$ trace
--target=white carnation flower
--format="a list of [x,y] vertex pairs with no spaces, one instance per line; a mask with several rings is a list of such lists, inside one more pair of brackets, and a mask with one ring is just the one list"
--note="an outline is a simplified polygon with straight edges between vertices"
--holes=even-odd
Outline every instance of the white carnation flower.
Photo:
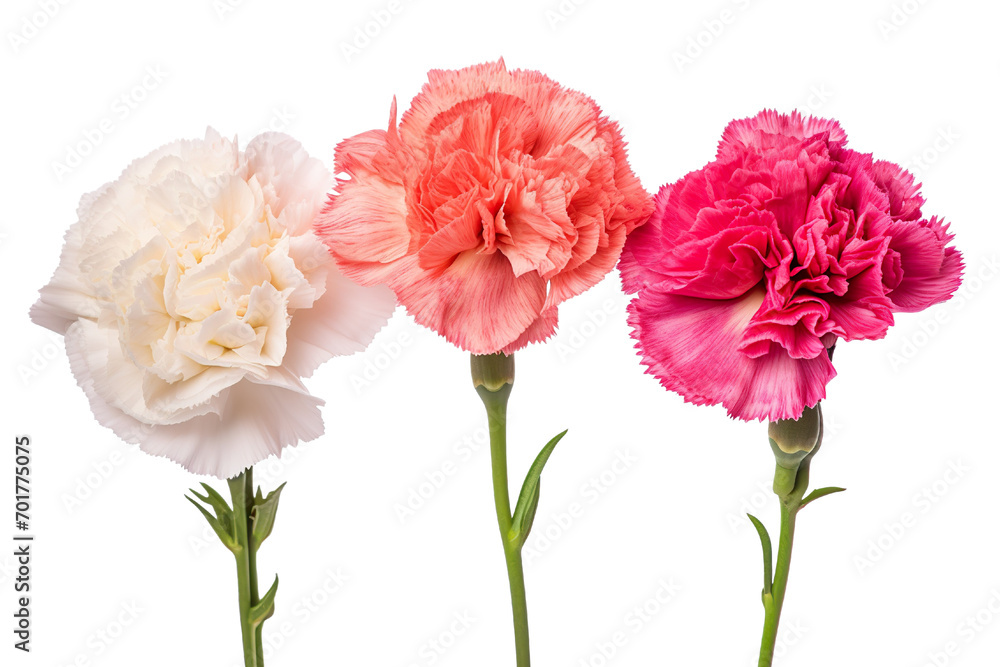
[[119,179],[82,198],[78,222],[69,229],[58,269],[30,313],[35,322],[64,335],[71,368],[100,422],[150,454],[168,457],[194,472],[228,479],[286,446],[317,438],[324,430],[317,399],[300,382],[328,358],[363,350],[393,311],[395,300],[388,288],[361,287],[343,277],[310,227],[332,183],[331,173],[289,136],[277,133],[260,134],[241,152],[236,144],[209,130],[204,140],[174,142],[129,165]]

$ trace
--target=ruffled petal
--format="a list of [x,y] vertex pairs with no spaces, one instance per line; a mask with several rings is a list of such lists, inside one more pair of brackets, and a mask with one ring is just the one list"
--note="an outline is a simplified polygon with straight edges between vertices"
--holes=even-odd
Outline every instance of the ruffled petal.
[[720,142],[720,152],[734,144],[739,144],[745,147],[758,148],[766,148],[781,144],[790,139],[797,141],[819,134],[828,133],[830,141],[841,142],[846,141],[846,135],[837,121],[810,116],[805,118],[797,111],[787,114],[782,114],[772,109],[761,111],[754,117],[732,121],[727,127]]
[[815,404],[825,396],[825,386],[836,374],[826,352],[810,359],[794,359],[776,343],[771,343],[767,351],[752,358],[740,351],[739,346],[748,324],[762,302],[763,292],[756,290],[736,300],[711,300],[672,295],[654,286],[646,290],[629,305],[629,321],[644,363],[665,388],[680,393],[686,401],[701,405],[723,404],[731,416],[746,420],[785,419],[798,417],[804,408]]
[[325,432],[319,408],[323,401],[304,392],[268,385],[241,382],[230,389],[220,414],[208,414],[175,424],[151,427],[140,439],[140,448],[148,454],[166,457],[196,474],[209,475],[224,479],[233,477],[247,468],[273,455],[279,456],[285,447],[316,439]]
[[311,308],[295,312],[288,330],[288,348],[281,365],[290,372],[302,377],[309,377],[322,363],[335,356],[344,356],[365,350],[378,331],[384,327],[396,306],[396,297],[387,286],[364,287],[335,272],[328,277],[325,293]]
[[911,222],[898,220],[891,223],[888,233],[891,237],[889,248],[899,255],[901,277],[898,285],[888,295],[895,310],[902,312],[916,312],[946,300],[959,289],[964,268],[963,256],[953,247],[948,245],[953,236],[939,219],[933,218],[928,221]]
[[558,312],[556,308],[548,308],[542,312],[539,316],[516,340],[509,344],[501,350],[505,354],[509,355],[522,348],[530,344],[542,342],[550,338],[556,331],[558,320]]
[[508,261],[499,253],[481,254],[466,252],[458,256],[448,269],[432,280],[427,279],[417,265],[415,257],[404,260],[405,269],[396,273],[390,285],[418,323],[433,329],[457,346],[475,354],[491,354],[505,348],[520,337],[540,315],[545,298],[545,283],[534,271],[516,278]]
[[[365,280],[372,269],[391,262],[405,255],[409,249],[411,237],[406,221],[407,212],[405,190],[401,184],[367,169],[374,157],[374,152],[385,145],[385,132],[370,132],[343,141],[337,148],[338,168],[351,173],[351,179],[338,181],[339,194],[333,197],[316,218],[315,229],[318,236],[326,242],[342,270],[359,281]],[[377,271],[365,284],[384,282],[384,272]]]

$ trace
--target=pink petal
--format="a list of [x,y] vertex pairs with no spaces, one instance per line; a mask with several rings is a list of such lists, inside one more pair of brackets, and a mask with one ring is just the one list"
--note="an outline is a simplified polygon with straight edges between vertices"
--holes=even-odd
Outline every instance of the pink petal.
[[545,298],[545,282],[534,271],[516,278],[508,260],[501,253],[479,254],[474,251],[468,251],[459,255],[443,273],[430,279],[417,266],[414,258],[407,258],[401,262],[390,286],[395,290],[400,301],[420,324],[435,330],[455,345],[474,354],[491,354],[507,347],[517,340],[540,315]]
[[548,308],[542,312],[540,316],[521,334],[518,339],[508,345],[501,351],[509,355],[521,349],[529,344],[541,342],[545,341],[555,333],[558,321],[558,314],[556,308]]
[[797,110],[789,114],[781,114],[774,110],[764,110],[754,117],[732,121],[725,130],[719,148],[734,143],[738,143],[744,146],[757,148],[773,146],[785,137],[800,140],[819,134],[829,133],[829,141],[846,142],[847,136],[837,121],[815,117],[803,117]]
[[891,237],[889,247],[900,255],[901,281],[889,295],[895,310],[902,312],[915,312],[948,299],[960,287],[964,264],[961,254],[954,247],[946,245],[954,238],[946,225],[936,217],[928,221],[910,222],[901,220],[892,222],[888,232]]
[[738,349],[748,323],[761,303],[764,294],[756,290],[739,299],[721,301],[671,295],[651,286],[629,305],[629,321],[648,372],[656,376],[665,388],[678,392],[689,402],[701,405],[723,404],[730,415],[745,420],[798,418],[804,408],[815,404],[825,397],[825,384],[836,375],[826,351],[811,359],[793,359],[775,342],[766,353],[751,359]]
[[[331,197],[327,206],[317,217],[315,227],[317,235],[325,241],[341,267],[360,278],[365,272],[360,271],[360,267],[387,263],[406,255],[410,242],[410,233],[406,223],[405,191],[401,184],[395,183],[367,170],[375,151],[384,143],[384,133],[370,132],[346,140],[338,146],[339,169],[352,167],[350,180],[338,182],[339,195]],[[381,281],[370,276],[365,284],[375,284]],[[335,244],[330,244],[330,239],[337,239]]]
[[889,203],[889,213],[895,220],[916,220],[920,218],[921,208],[925,201],[919,192],[919,185],[915,181],[913,174],[903,169],[898,165],[887,161],[875,161],[872,166],[874,180],[877,185],[886,192]]

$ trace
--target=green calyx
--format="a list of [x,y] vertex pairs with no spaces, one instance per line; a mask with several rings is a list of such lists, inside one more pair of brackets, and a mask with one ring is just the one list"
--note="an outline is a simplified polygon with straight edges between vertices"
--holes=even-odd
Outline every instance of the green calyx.
[[483,391],[490,393],[499,393],[504,391],[509,395],[514,379],[514,355],[507,355],[499,352],[494,354],[482,355],[471,354],[471,372],[474,386],[481,396]]
[[774,492],[780,497],[784,498],[794,493],[797,486],[804,486],[799,482],[808,480],[808,464],[821,445],[823,430],[822,412],[819,404],[813,407],[806,408],[798,419],[779,420],[770,422],[768,428],[769,443],[775,458],[776,465],[774,481]]

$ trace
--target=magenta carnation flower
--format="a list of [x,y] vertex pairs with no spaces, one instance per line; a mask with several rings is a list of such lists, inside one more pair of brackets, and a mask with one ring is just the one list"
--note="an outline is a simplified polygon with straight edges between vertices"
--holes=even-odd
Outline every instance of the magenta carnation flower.
[[646,366],[667,387],[694,404],[723,404],[732,416],[746,420],[795,418],[825,397],[825,385],[836,375],[830,356],[837,340],[879,339],[885,335],[895,312],[915,312],[948,299],[960,285],[963,263],[959,251],[948,245],[953,236],[939,218],[924,219],[921,209],[924,202],[912,175],[898,166],[846,148],[846,135],[836,121],[764,111],[755,117],[732,122],[725,130],[714,161],[659,191],[651,220],[629,236],[620,264],[625,291],[638,294],[629,307],[629,321]]

